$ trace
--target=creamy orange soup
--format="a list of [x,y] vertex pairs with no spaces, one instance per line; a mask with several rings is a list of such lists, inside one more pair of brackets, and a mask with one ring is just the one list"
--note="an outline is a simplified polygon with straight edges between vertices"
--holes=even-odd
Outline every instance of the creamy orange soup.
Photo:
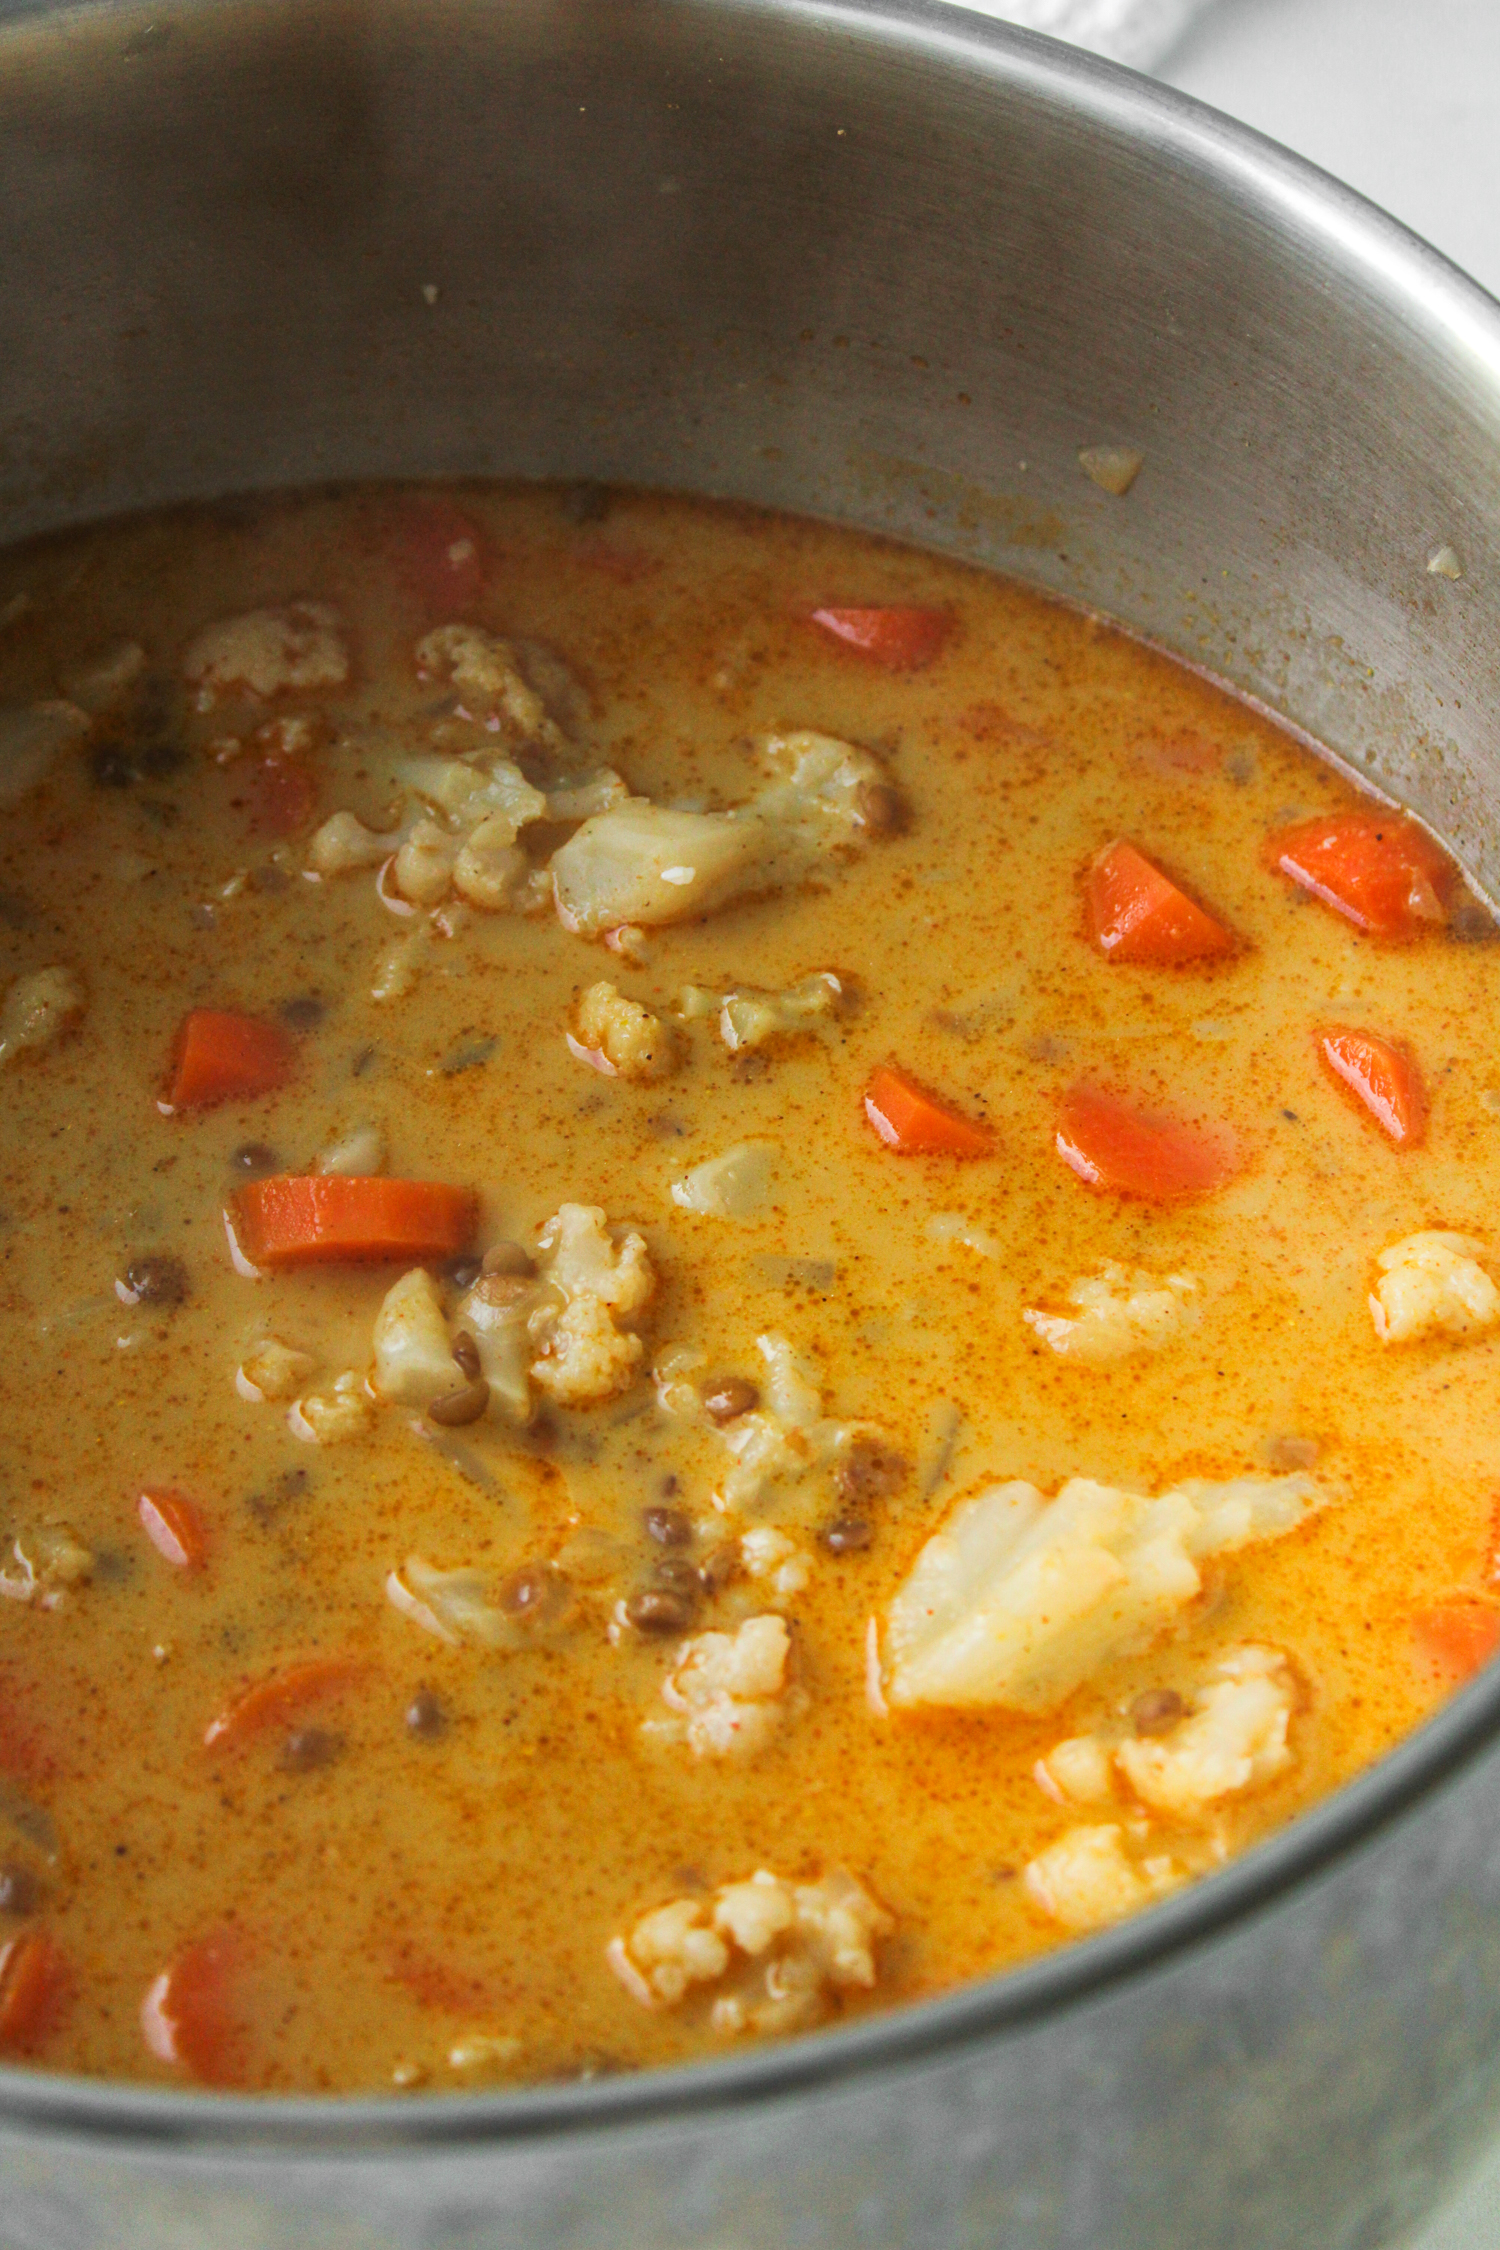
[[0,1515],[0,2045],[46,2067],[264,2089],[445,2088],[664,2063],[929,1995],[1144,1908],[1295,1815],[1399,1740],[1491,1647],[1499,1072],[1477,1033],[1500,1001],[1491,917],[1427,840],[1261,716],[1124,636],[995,578],[828,527],[640,495],[486,489],[324,495],[125,523],[0,558],[0,1250],[4,1261]]

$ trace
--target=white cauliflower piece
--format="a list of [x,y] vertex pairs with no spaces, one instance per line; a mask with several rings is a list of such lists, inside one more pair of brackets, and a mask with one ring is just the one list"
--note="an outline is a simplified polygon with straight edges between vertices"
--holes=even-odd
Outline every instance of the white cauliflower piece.
[[622,777],[611,768],[600,768],[569,777],[563,777],[549,786],[546,795],[546,817],[552,821],[584,820],[611,809],[628,800],[630,792]]
[[320,1152],[315,1160],[314,1169],[321,1174],[358,1177],[371,1177],[383,1171],[386,1160],[385,1138],[379,1126],[370,1120],[355,1126]]
[[207,710],[220,697],[240,690],[265,699],[287,691],[342,687],[349,677],[350,659],[335,610],[320,602],[297,601],[278,608],[257,610],[207,626],[190,644],[183,659],[184,678],[198,689],[198,708]]
[[61,1607],[70,1592],[91,1578],[95,1556],[65,1525],[39,1526],[16,1537],[12,1547],[13,1567],[0,1571],[0,1596],[49,1610]]
[[808,855],[799,840],[747,811],[710,814],[676,810],[633,798],[621,806],[587,820],[550,861],[558,915],[567,929],[591,938],[622,924],[650,927],[703,917],[742,897],[780,887],[804,871]]
[[662,1687],[663,1700],[684,1720],[685,1740],[695,1756],[752,1755],[766,1747],[783,1719],[790,1639],[784,1619],[772,1614],[748,1618],[733,1635],[711,1630],[688,1640],[679,1649],[675,1667]]
[[351,1370],[336,1377],[328,1390],[306,1394],[296,1400],[288,1411],[287,1425],[293,1435],[304,1441],[324,1445],[345,1442],[366,1432],[371,1420],[371,1407],[360,1377]]
[[671,1183],[672,1202],[695,1214],[737,1221],[751,1220],[762,1212],[771,1198],[775,1150],[770,1142],[743,1142],[691,1169],[684,1177]]
[[1462,1336],[1493,1326],[1500,1317],[1500,1291],[1479,1261],[1484,1246],[1460,1233],[1424,1230],[1397,1242],[1380,1253],[1377,1262],[1381,1275],[1369,1303],[1376,1334],[1385,1343],[1399,1343],[1431,1334]]
[[530,869],[525,853],[509,834],[510,822],[498,814],[480,823],[464,842],[453,863],[453,885],[463,899],[484,911],[497,912],[516,905],[527,908],[526,889]]
[[455,1327],[471,1334],[479,1354],[482,1374],[490,1388],[490,1406],[499,1416],[521,1425],[529,1420],[532,1408],[529,1373],[533,1350],[528,1321],[538,1302],[534,1286],[518,1278],[484,1274],[461,1299],[456,1310]]
[[1107,1926],[1155,1902],[1185,1880],[1185,1873],[1164,1856],[1138,1861],[1127,1854],[1122,1827],[1117,1822],[1070,1829],[1026,1865],[1023,1879],[1029,1895],[1044,1912],[1068,1929],[1080,1933]]
[[309,865],[320,875],[328,877],[379,866],[399,849],[404,839],[404,830],[381,833],[367,828],[352,812],[340,811],[330,816],[315,832],[309,843]]
[[460,837],[426,818],[417,820],[395,853],[392,875],[397,893],[417,906],[431,907],[444,901],[453,885],[454,869],[460,846]]
[[1248,1644],[1227,1653],[1195,1696],[1193,1712],[1163,1735],[1122,1741],[1116,1752],[1117,1764],[1137,1796],[1156,1812],[1183,1820],[1194,1818],[1224,1796],[1261,1786],[1283,1772],[1293,1758],[1286,1738],[1297,1691],[1286,1656],[1272,1649]]
[[87,713],[66,702],[46,701],[30,706],[0,706],[0,809],[11,809],[44,780],[61,751],[79,739],[90,725]]
[[316,1370],[317,1361],[307,1352],[289,1346],[274,1336],[265,1336],[250,1348],[236,1373],[236,1386],[241,1396],[253,1403],[291,1398]]
[[529,1373],[558,1404],[581,1405],[607,1398],[628,1387],[645,1352],[641,1338],[616,1324],[645,1308],[654,1296],[655,1277],[642,1236],[631,1231],[617,1242],[610,1236],[602,1209],[565,1203],[540,1232],[542,1295],[527,1325],[536,1351]]
[[1156,1500],[1075,1477],[1050,1502],[1024,1481],[1002,1484],[959,1504],[922,1550],[888,1611],[886,1695],[893,1706],[1000,1706],[1029,1712],[1052,1709],[1107,1661],[1140,1647],[1200,1593],[1199,1561],[1291,1530],[1324,1501],[1313,1479],[1300,1473],[1276,1478],[1247,1477],[1220,1484],[1188,1479]]
[[559,1312],[547,1315],[541,1351],[532,1363],[531,1376],[559,1405],[587,1405],[606,1399],[628,1388],[645,1351],[640,1337],[616,1328],[607,1305],[595,1297],[581,1295],[570,1300]]
[[420,676],[447,681],[460,696],[462,714],[481,724],[502,729],[526,741],[561,748],[563,740],[540,695],[529,685],[514,646],[490,632],[474,625],[451,623],[432,630],[416,645],[415,660]]
[[621,925],[655,926],[704,916],[734,901],[796,882],[832,850],[861,839],[860,791],[882,779],[879,764],[867,753],[829,737],[804,732],[767,738],[761,757],[774,778],[755,797],[731,811],[711,814],[679,810],[636,799],[589,819],[553,857],[551,867],[558,915],[568,930],[594,937]]
[[787,1340],[769,1333],[756,1339],[767,1372],[761,1405],[726,1424],[718,1433],[733,1461],[716,1496],[716,1505],[732,1513],[762,1505],[778,1487],[794,1487],[813,1471],[835,1460],[864,1426],[825,1418],[821,1394]]
[[622,995],[613,983],[601,980],[586,988],[576,1002],[567,1042],[572,1052],[602,1072],[645,1083],[668,1075],[676,1061],[675,1043],[670,1029],[647,1007]]
[[678,1899],[642,1918],[626,1938],[614,1938],[605,1956],[631,1996],[649,2008],[678,2004],[696,1987],[721,1985],[709,2015],[713,2028],[721,2033],[786,2031],[818,2019],[838,1990],[872,1986],[876,1977],[875,1947],[894,1927],[892,1919],[848,1872],[836,1869],[815,1884],[794,1885],[764,1869],[749,1878],[722,1886],[711,1897]]
[[374,1370],[373,1387],[383,1399],[420,1406],[457,1388],[460,1379],[452,1354],[450,1331],[436,1285],[425,1268],[417,1267],[404,1274],[388,1291],[377,1314],[373,1334]]
[[1054,1802],[1086,1805],[1107,1802],[1115,1793],[1109,1748],[1095,1736],[1071,1737],[1058,1743],[1034,1766],[1034,1778]]
[[1096,1276],[1075,1280],[1066,1291],[1066,1301],[1076,1309],[1070,1316],[1027,1307],[1022,1318],[1053,1351],[1088,1365],[1106,1364],[1141,1351],[1158,1350],[1198,1324],[1199,1311],[1191,1301],[1199,1288],[1195,1278],[1180,1274],[1159,1277],[1106,1260]]
[[61,673],[61,683],[72,703],[91,715],[101,714],[123,700],[145,669],[146,655],[140,643],[120,639],[86,662]]
[[756,1525],[743,1534],[740,1541],[741,1560],[747,1575],[753,1580],[767,1584],[772,1592],[783,1599],[792,1596],[805,1588],[811,1573],[810,1557],[786,1533],[771,1525]]
[[52,966],[17,978],[10,987],[0,1012],[0,1065],[24,1053],[40,1054],[55,1045],[79,1020],[85,1008],[85,996],[78,978],[65,966]]
[[732,1054],[758,1047],[777,1036],[789,1036],[816,1026],[820,1020],[836,1015],[845,1002],[845,984],[831,971],[813,973],[789,988],[780,990],[741,986],[721,995],[689,985],[679,994],[678,1011],[688,1021],[714,1016],[722,1043]]

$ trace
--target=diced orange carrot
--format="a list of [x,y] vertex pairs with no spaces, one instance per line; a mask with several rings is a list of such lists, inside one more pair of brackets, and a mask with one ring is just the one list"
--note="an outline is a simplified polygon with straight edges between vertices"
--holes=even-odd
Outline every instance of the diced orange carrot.
[[231,2086],[243,2081],[247,2039],[237,1994],[246,1948],[241,1932],[227,1924],[184,1947],[148,1988],[141,2006],[141,2028],[147,2046],[159,2061],[184,2068],[206,2085]]
[[1386,937],[1413,937],[1442,923],[1456,871],[1443,850],[1411,819],[1373,810],[1307,821],[1273,836],[1265,847],[1269,863],[1364,931]]
[[461,619],[470,612],[483,590],[489,570],[488,546],[480,527],[447,495],[412,496],[401,502],[394,531],[397,575],[432,621]]
[[1095,859],[1086,878],[1085,897],[1091,934],[1108,959],[1164,966],[1223,956],[1233,950],[1234,941],[1228,930],[1198,905],[1129,842],[1118,839]]
[[1317,1034],[1320,1056],[1331,1077],[1351,1094],[1387,1136],[1399,1147],[1418,1147],[1426,1137],[1427,1105],[1424,1084],[1416,1061],[1404,1046],[1367,1032],[1342,1027],[1327,1027]]
[[66,1997],[68,1979],[65,1959],[49,1933],[40,1930],[28,1932],[0,1945],[0,2048],[24,2046],[39,2040],[53,2027]]
[[203,1735],[206,1748],[239,1749],[266,1729],[281,1724],[312,1705],[336,1695],[369,1671],[369,1659],[349,1651],[334,1654],[316,1655],[288,1663],[248,1687],[212,1720]]
[[811,612],[811,622],[840,644],[884,669],[896,671],[922,669],[934,662],[951,635],[953,620],[946,610],[907,605],[821,607]]
[[1418,1613],[1412,1618],[1412,1631],[1417,1654],[1446,1681],[1455,1685],[1469,1678],[1486,1664],[1500,1646],[1500,1609],[1476,1599],[1456,1599]]
[[891,1149],[901,1154],[939,1154],[971,1159],[990,1155],[993,1145],[990,1133],[939,1099],[897,1065],[880,1065],[873,1071],[862,1098],[866,1115],[881,1140]]
[[1089,1186],[1147,1201],[1170,1201],[1205,1195],[1225,1185],[1241,1166],[1233,1136],[1224,1125],[1189,1124],[1161,1113],[1144,1111],[1099,1088],[1080,1084],[1065,1094],[1058,1113],[1055,1146],[1064,1160]]
[[453,1255],[467,1245],[477,1220],[477,1199],[472,1191],[434,1182],[330,1174],[322,1175],[277,1175],[243,1186],[231,1199],[231,1215],[237,1244],[252,1265],[276,1267],[331,1262],[434,1259]]
[[207,1558],[207,1532],[203,1517],[194,1503],[183,1495],[170,1489],[159,1488],[140,1492],[137,1503],[137,1512],[143,1529],[158,1553],[173,1567],[190,1571],[200,1568]]
[[316,774],[302,756],[267,753],[250,768],[247,779],[252,822],[256,828],[282,838],[294,836],[309,824],[318,806],[319,794]]
[[231,1099],[249,1099],[277,1090],[291,1078],[296,1062],[296,1044],[282,1028],[238,1012],[201,1009],[190,1011],[179,1028],[170,1083],[164,1106],[170,1111],[207,1108]]

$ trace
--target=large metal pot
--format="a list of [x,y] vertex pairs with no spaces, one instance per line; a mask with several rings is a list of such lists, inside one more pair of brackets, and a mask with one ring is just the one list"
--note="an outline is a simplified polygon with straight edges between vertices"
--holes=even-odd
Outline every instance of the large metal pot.
[[[1062,49],[917,0],[169,0],[155,11],[0,4],[0,531],[9,536],[188,496],[357,476],[487,474],[635,480],[817,511],[959,552],[1096,606],[1266,700],[1428,816],[1494,889],[1500,861],[1500,311],[1418,242],[1307,167],[1187,101]],[[1500,1673],[1335,1800],[1227,1871],[1126,1927],[1009,1976],[857,2028],[688,2070],[494,2097],[260,2102],[0,2072],[0,2242],[129,2250],[406,2250],[754,2250],[802,2244],[900,2250],[1368,2250],[1401,2239],[1463,2165],[1492,2119],[1500,2072]],[[1147,464],[1124,501],[1079,474],[1078,448],[1112,440],[1141,446]],[[1426,568],[1441,545],[1462,559],[1458,580]]]

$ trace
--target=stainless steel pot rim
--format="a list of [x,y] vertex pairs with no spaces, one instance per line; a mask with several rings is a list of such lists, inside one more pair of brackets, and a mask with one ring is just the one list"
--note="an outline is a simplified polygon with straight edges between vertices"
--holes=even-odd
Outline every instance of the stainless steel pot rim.
[[[394,2158],[616,2130],[834,2092],[873,2075],[894,2075],[1030,2027],[1183,1956],[1348,1856],[1436,1794],[1500,1733],[1500,1665],[1493,1667],[1368,1772],[1259,1847],[1130,1922],[949,1994],[833,2030],[688,2066],[511,2091],[412,2096],[253,2096],[99,2081],[0,2065],[0,2119],[33,2134],[127,2143],[177,2144],[201,2156],[273,2154],[281,2164],[348,2153]],[[1041,98],[1144,143],[1157,155],[1203,172],[1293,230],[1469,363],[1476,380],[1500,388],[1500,306],[1441,254],[1349,188],[1273,142],[1186,96],[1060,43],[935,0],[712,0],[724,12],[814,21],[831,37],[877,41]],[[48,10],[48,0],[23,0],[0,25],[95,13],[94,6]]]

